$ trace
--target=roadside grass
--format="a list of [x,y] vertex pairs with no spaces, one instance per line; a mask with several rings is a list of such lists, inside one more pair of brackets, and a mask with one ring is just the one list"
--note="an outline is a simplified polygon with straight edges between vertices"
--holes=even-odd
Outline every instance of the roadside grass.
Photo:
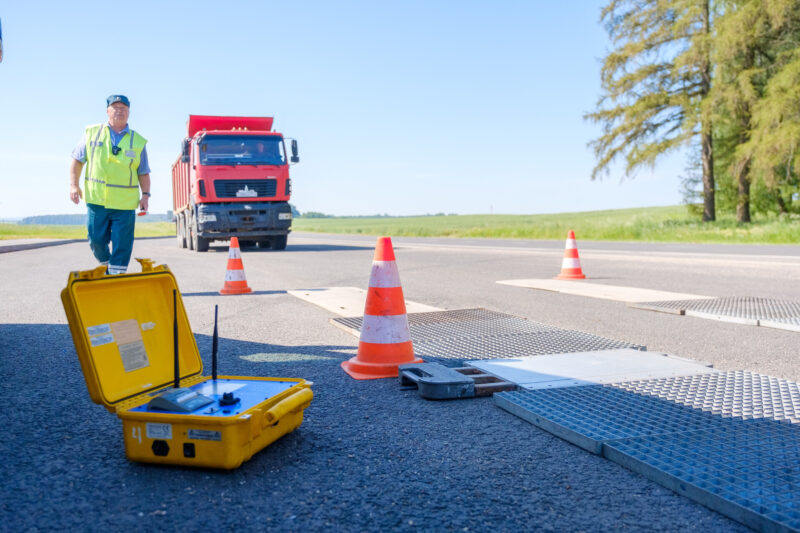
[[400,236],[437,236],[470,238],[565,239],[568,230],[574,230],[579,240],[707,243],[800,244],[800,217],[756,216],[750,225],[739,225],[733,215],[723,215],[712,223],[702,223],[698,215],[690,213],[688,206],[658,207],[540,215],[450,215],[415,217],[366,217],[296,218],[292,228],[298,231]]
[[[578,240],[702,243],[800,244],[800,216],[756,216],[751,224],[739,225],[733,215],[723,214],[713,223],[702,223],[698,215],[690,213],[687,206],[660,207],[539,215],[448,215],[405,217],[366,217],[296,218],[293,222],[293,230],[328,233],[401,236],[560,240],[565,238],[568,230],[574,230]],[[57,239],[86,239],[85,226],[30,225],[0,224],[0,239],[52,238]],[[174,224],[167,222],[152,222],[136,224],[136,237],[174,236]]]
[[[87,239],[87,231],[85,225],[21,225],[5,223],[0,223],[0,240],[17,239]],[[174,224],[169,222],[151,222],[149,223],[137,223],[135,227],[135,237],[169,236],[174,234]]]

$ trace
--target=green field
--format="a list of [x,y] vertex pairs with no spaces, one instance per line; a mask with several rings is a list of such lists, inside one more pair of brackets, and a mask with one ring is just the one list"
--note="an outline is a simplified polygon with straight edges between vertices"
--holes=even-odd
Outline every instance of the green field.
[[[783,244],[796,244],[800,242],[800,217],[756,217],[750,225],[739,225],[732,216],[725,215],[713,223],[701,223],[698,216],[689,212],[686,206],[661,207],[540,215],[453,215],[406,217],[364,217],[296,218],[293,223],[294,231],[399,236],[438,236],[471,238],[564,239],[568,230],[575,230],[578,240],[640,241],[651,242]],[[10,224],[0,224],[0,239],[43,238],[86,238],[86,229],[81,226],[25,226]],[[174,225],[166,222],[136,224],[136,236],[174,236]]]
[[[82,225],[23,225],[4,223],[0,223],[0,240],[15,239],[32,239],[36,238],[51,239],[85,239],[87,235],[86,227]],[[135,232],[136,237],[146,237],[174,235],[174,224],[169,222],[136,223]]]

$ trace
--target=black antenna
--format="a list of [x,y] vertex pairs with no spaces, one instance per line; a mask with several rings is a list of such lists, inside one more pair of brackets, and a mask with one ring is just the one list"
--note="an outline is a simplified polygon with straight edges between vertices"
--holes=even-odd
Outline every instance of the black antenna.
[[215,382],[217,379],[217,362],[218,340],[217,316],[218,312],[218,305],[215,305],[215,317],[213,333],[212,342],[212,378]]
[[180,374],[179,361],[178,338],[178,323],[177,300],[177,290],[173,288],[173,306],[174,310],[173,325],[174,349],[174,388],[180,388]]

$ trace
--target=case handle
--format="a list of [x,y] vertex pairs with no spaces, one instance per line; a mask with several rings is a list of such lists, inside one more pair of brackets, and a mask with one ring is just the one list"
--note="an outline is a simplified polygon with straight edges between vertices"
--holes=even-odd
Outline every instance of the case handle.
[[264,425],[271,425],[276,423],[287,414],[300,408],[309,405],[313,398],[313,391],[309,388],[304,388],[279,402],[264,413],[263,417]]
[[148,258],[134,258],[139,262],[141,266],[142,272],[152,272],[154,269],[154,261]]

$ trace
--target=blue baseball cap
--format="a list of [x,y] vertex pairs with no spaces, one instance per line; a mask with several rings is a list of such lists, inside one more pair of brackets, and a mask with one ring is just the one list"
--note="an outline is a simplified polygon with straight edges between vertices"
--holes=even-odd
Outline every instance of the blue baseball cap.
[[110,95],[107,99],[107,107],[111,106],[114,103],[119,102],[124,104],[125,106],[130,107],[130,103],[128,98],[123,95]]

